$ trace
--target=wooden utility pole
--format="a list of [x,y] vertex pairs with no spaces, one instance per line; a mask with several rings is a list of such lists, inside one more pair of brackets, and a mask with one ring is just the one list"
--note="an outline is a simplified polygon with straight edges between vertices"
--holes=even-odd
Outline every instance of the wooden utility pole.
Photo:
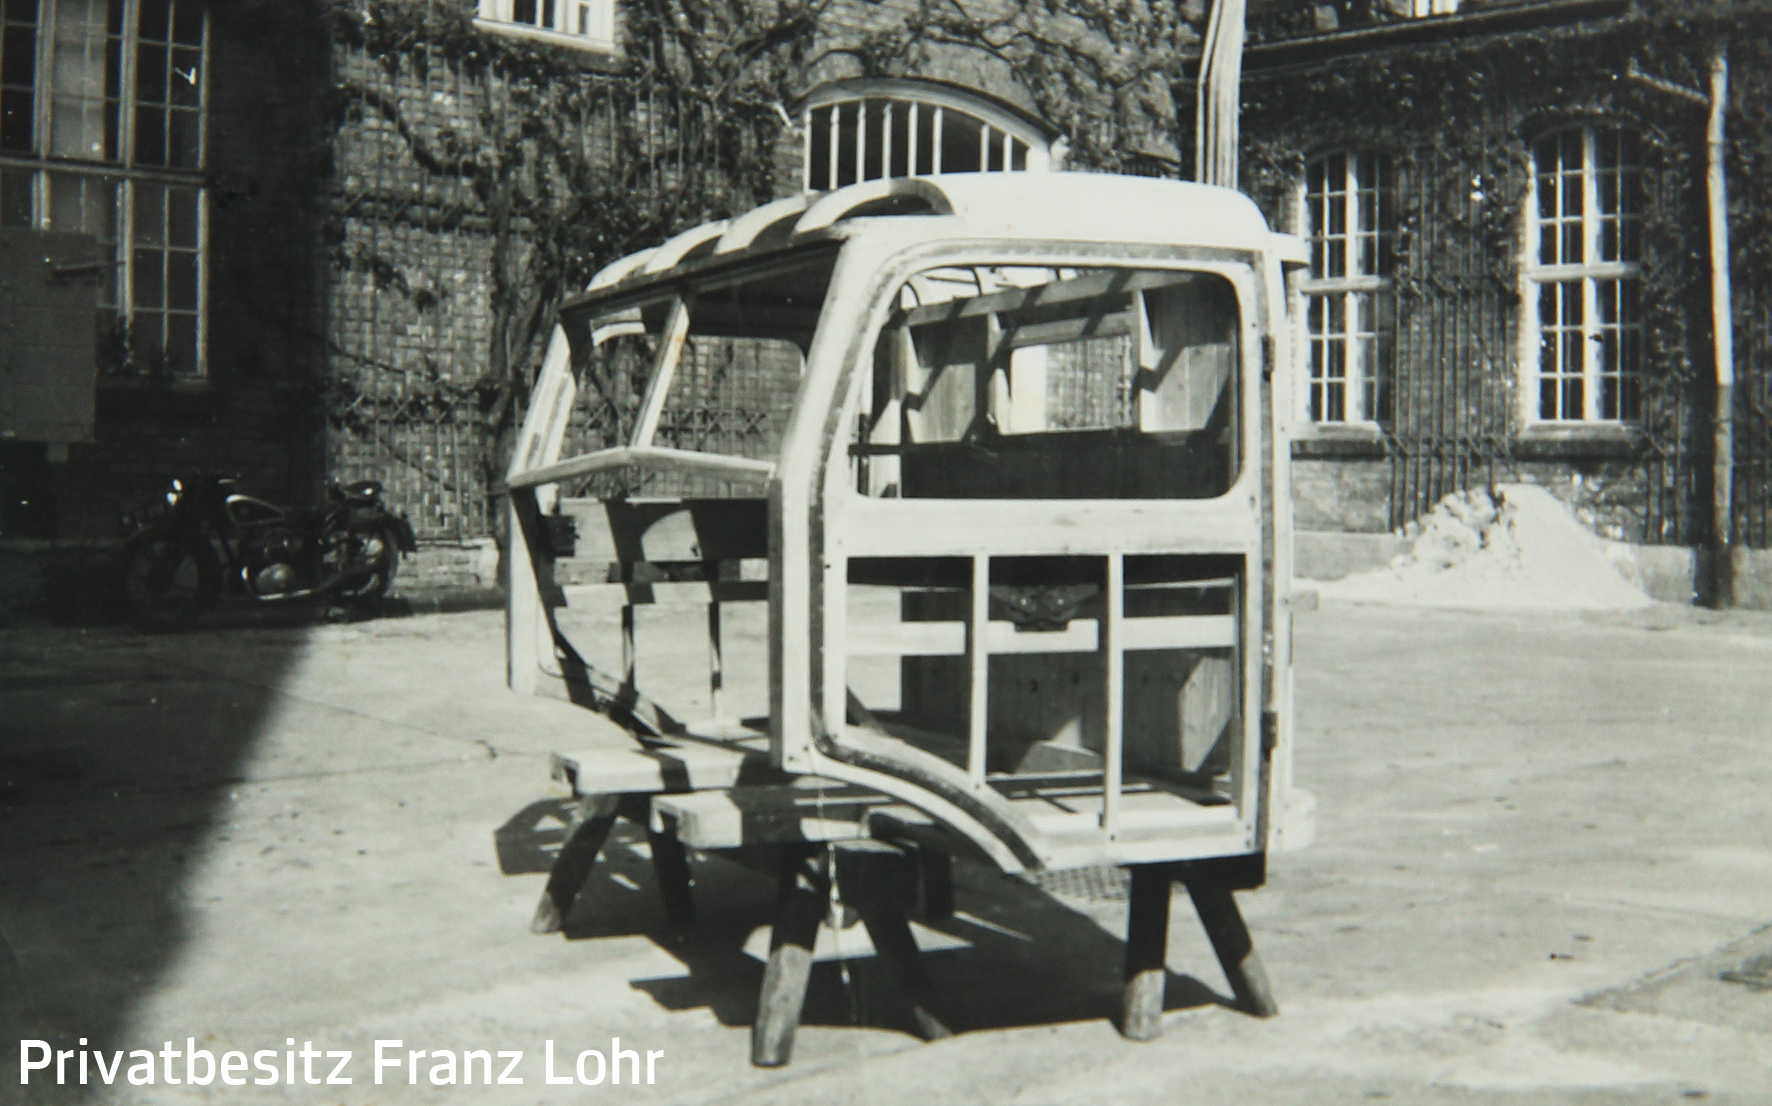
[[1195,178],[1198,182],[1238,188],[1238,159],[1241,63],[1245,34],[1245,0],[1214,0],[1208,22],[1198,80],[1196,120]]
[[1711,535],[1710,602],[1719,609],[1733,605],[1733,423],[1734,357],[1725,154],[1726,120],[1728,93],[1728,55],[1726,45],[1719,45],[1711,58],[1707,139],[1707,196],[1712,294],[1713,342],[1715,381],[1713,509]]

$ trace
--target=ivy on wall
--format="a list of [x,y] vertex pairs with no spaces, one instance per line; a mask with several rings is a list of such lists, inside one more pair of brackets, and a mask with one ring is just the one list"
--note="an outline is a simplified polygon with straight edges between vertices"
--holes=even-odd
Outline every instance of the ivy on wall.
[[[1399,190],[1395,277],[1401,332],[1430,330],[1438,344],[1399,373],[1445,373],[1435,385],[1416,388],[1394,431],[1440,439],[1457,432],[1511,464],[1518,400],[1512,393],[1498,403],[1492,386],[1518,386],[1513,372],[1531,141],[1548,130],[1583,122],[1624,124],[1643,136],[1646,153],[1643,267],[1645,430],[1632,455],[1608,464],[1590,460],[1580,493],[1612,528],[1639,539],[1691,541],[1701,536],[1708,428],[1710,394],[1709,257],[1705,203],[1705,104],[1667,91],[1666,83],[1704,93],[1710,57],[1718,45],[1756,59],[1763,55],[1765,4],[1696,6],[1647,0],[1614,17],[1467,39],[1374,49],[1274,74],[1245,74],[1243,184],[1280,226],[1296,222],[1290,207],[1308,159],[1336,150],[1372,150],[1391,154]],[[1766,97],[1737,83],[1730,151],[1735,264],[1738,272],[1753,272],[1772,243],[1768,216]],[[1507,324],[1506,334],[1486,342],[1471,335],[1472,302],[1485,299]]]
[[[353,235],[345,223],[416,227],[422,234],[476,236],[486,246],[486,354],[465,377],[431,356],[393,358],[331,337],[333,372],[327,407],[334,424],[392,450],[374,419],[436,420],[453,411],[474,411],[490,438],[481,479],[488,488],[502,472],[531,378],[560,300],[605,264],[695,224],[743,212],[797,186],[796,104],[818,75],[848,69],[870,74],[917,74],[935,53],[962,51],[1006,69],[1069,138],[1073,164],[1107,170],[1159,166],[1177,121],[1169,78],[1194,35],[1185,10],[1141,0],[1035,0],[1026,4],[906,0],[870,31],[837,34],[833,0],[621,0],[620,54],[612,59],[475,26],[472,0],[327,0],[336,52],[333,100],[335,177],[368,150],[391,148],[405,170],[423,175],[429,202],[416,204],[406,185],[363,186],[341,200],[332,222],[331,266],[422,319],[462,308],[442,270],[459,261],[414,259],[393,234]],[[609,426],[621,426],[630,395],[602,396]],[[435,88],[447,85],[451,107],[439,112]],[[377,402],[396,377],[398,402]]]

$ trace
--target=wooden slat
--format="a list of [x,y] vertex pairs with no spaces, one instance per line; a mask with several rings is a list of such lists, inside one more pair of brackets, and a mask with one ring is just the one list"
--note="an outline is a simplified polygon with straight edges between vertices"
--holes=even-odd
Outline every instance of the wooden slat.
[[[851,656],[953,656],[966,654],[966,624],[958,621],[851,624],[847,647]],[[1236,644],[1236,617],[1229,615],[1182,615],[1127,618],[1121,624],[1122,651],[1228,648]],[[1094,619],[1073,619],[1064,629],[1049,631],[1018,630],[1013,623],[997,619],[988,623],[982,638],[988,655],[1011,655],[1096,652],[1100,647],[1100,623]]]
[[630,444],[637,447],[650,446],[668,394],[688,333],[690,317],[690,306],[686,297],[680,296],[673,301],[651,377]]
[[848,634],[848,651],[851,656],[941,656],[964,655],[966,651],[966,624],[958,621],[939,622],[851,623]]
[[625,749],[616,748],[552,754],[553,778],[570,783],[578,794],[656,793],[679,790],[733,787],[747,761],[761,767],[766,761],[765,750],[729,749],[711,745],[688,745]]
[[1165,649],[1201,649],[1234,647],[1237,642],[1237,618],[1232,615],[1181,615],[1128,618],[1121,624],[1121,648],[1126,651]]
[[892,802],[885,797],[832,785],[827,794],[799,784],[709,790],[658,797],[652,803],[652,820],[661,826],[674,819],[676,833],[685,846],[703,849],[735,848],[749,843],[791,841],[820,842],[869,837],[866,821],[868,810]]
[[902,556],[966,556],[982,552],[997,554],[1101,555],[1113,549],[1129,555],[1148,553],[1177,554],[1250,554],[1259,549],[1259,517],[1236,505],[1234,494],[1217,501],[1133,501],[1043,500],[1001,501],[855,498],[845,504],[845,551],[849,557]]
[[1100,272],[1058,283],[1023,289],[1012,289],[987,295],[916,307],[893,317],[889,326],[918,326],[964,318],[1051,305],[1143,289],[1165,287],[1199,279],[1198,272],[1148,270]]
[[512,475],[506,483],[510,489],[557,482],[633,465],[644,469],[706,476],[750,484],[765,482],[774,474],[775,466],[772,462],[658,446],[642,447],[615,447],[584,454]]
[[644,584],[600,583],[563,585],[560,589],[565,606],[582,608],[624,599],[635,605],[654,605],[666,609],[684,609],[703,606],[713,597],[722,603],[767,601],[768,582],[764,580],[740,581],[664,581]]

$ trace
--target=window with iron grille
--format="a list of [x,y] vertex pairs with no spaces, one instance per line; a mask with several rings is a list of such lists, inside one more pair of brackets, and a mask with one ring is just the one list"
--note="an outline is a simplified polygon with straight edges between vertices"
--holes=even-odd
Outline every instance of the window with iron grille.
[[1311,250],[1309,274],[1303,285],[1309,370],[1303,403],[1308,420],[1321,424],[1378,423],[1389,419],[1389,383],[1394,311],[1391,290],[1394,209],[1390,160],[1382,154],[1343,152],[1322,157],[1307,164],[1304,194],[1304,219]]
[[478,15],[481,26],[497,31],[531,35],[564,44],[599,50],[613,50],[615,43],[615,0],[478,0]]
[[204,372],[206,199],[202,184],[207,35],[205,4],[194,0],[0,0],[0,224],[93,235],[107,261],[97,288],[101,342],[110,369],[196,375]]
[[1528,333],[1537,337],[1536,358],[1529,358],[1529,419],[1546,423],[1633,422],[1642,417],[1641,382],[1643,331],[1641,296],[1643,177],[1641,144],[1634,132],[1614,126],[1580,126],[1547,134],[1534,144],[1526,265]]

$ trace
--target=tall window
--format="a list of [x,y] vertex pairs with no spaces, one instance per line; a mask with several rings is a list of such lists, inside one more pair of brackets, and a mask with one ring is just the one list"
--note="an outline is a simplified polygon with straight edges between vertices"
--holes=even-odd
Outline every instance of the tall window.
[[1643,330],[1641,298],[1641,236],[1643,175],[1640,142],[1634,133],[1611,125],[1570,128],[1541,138],[1533,147],[1533,199],[1526,275],[1538,349],[1531,390],[1534,418],[1547,422],[1630,421],[1640,419]]
[[1311,252],[1310,276],[1303,284],[1309,358],[1306,409],[1311,421],[1327,424],[1380,422],[1388,419],[1392,318],[1391,274],[1395,215],[1389,158],[1373,153],[1337,153],[1311,162],[1307,167],[1304,202]]
[[102,349],[109,369],[194,375],[204,371],[206,207],[201,178],[206,87],[206,15],[199,0],[0,0],[0,224],[92,235],[103,259],[97,296]]
[[478,0],[478,14],[481,24],[490,28],[531,34],[568,44],[608,50],[614,48],[614,0]]

